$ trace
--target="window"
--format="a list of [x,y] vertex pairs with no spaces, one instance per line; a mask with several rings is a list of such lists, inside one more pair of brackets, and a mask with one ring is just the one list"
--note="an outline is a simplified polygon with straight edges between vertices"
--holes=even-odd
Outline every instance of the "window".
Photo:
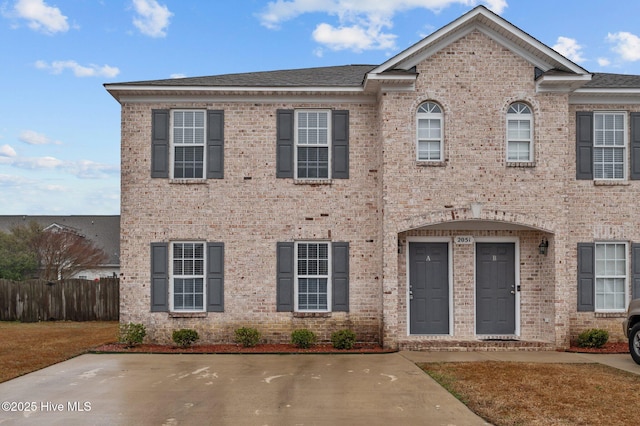
[[173,169],[173,177],[177,179],[184,179],[191,178],[200,179],[204,178],[205,162],[205,111],[173,111],[172,117]]
[[625,243],[595,243],[595,311],[624,311],[626,307],[627,277],[627,249]]
[[596,112],[594,115],[594,149],[593,153],[594,171],[594,179],[625,179],[626,159],[626,134],[625,130],[626,126],[626,114],[621,112]]
[[296,138],[296,177],[300,179],[329,179],[329,145],[331,131],[330,126],[330,111],[322,111],[300,110],[296,112],[295,120]]
[[529,162],[533,161],[533,125],[532,113],[529,106],[520,102],[512,103],[507,112],[507,162]]
[[325,242],[298,242],[296,245],[296,311],[320,311],[322,312],[330,310],[329,302],[330,298],[329,290],[330,286],[329,280],[330,274],[329,267],[330,263],[329,254],[329,243]]
[[171,256],[172,260],[171,280],[172,310],[177,311],[204,311],[204,305],[205,295],[204,288],[205,266],[205,243],[177,242],[172,244],[172,252]]
[[442,110],[440,106],[433,102],[424,102],[418,108],[416,120],[417,122],[417,161],[443,161],[443,133],[442,129],[443,117]]

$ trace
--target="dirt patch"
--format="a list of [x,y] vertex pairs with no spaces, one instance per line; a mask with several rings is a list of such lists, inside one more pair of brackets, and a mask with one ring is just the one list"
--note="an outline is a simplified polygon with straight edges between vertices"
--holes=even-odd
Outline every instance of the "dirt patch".
[[99,353],[189,353],[212,354],[269,354],[292,353],[384,353],[395,352],[373,344],[365,344],[357,345],[352,349],[347,350],[334,348],[331,344],[319,344],[307,349],[299,348],[291,344],[262,344],[251,347],[245,347],[235,344],[195,345],[188,348],[183,348],[171,345],[143,344],[132,347],[117,343],[107,344],[95,348],[90,352]]

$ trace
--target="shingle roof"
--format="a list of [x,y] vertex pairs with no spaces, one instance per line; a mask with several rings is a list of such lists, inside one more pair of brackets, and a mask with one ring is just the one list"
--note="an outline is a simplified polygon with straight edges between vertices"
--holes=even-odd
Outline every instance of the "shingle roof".
[[362,85],[366,74],[377,65],[347,65],[345,66],[337,66],[313,68],[231,74],[173,79],[140,81],[117,84],[135,86],[189,86],[212,87],[357,87]]
[[106,252],[109,256],[108,264],[119,265],[120,245],[120,216],[89,216],[75,215],[67,216],[9,215],[2,215],[0,218],[0,230],[7,232],[14,226],[27,225],[32,221],[34,221],[44,228],[54,224],[64,227],[71,228],[90,240],[94,242]]
[[612,73],[594,73],[591,81],[585,84],[582,88],[601,88],[605,89],[624,88],[640,88],[640,75],[610,74]]

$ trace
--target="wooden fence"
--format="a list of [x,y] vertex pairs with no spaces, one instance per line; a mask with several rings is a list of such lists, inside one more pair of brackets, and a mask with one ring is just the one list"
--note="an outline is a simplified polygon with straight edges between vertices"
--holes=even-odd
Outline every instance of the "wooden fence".
[[105,278],[98,281],[82,280],[78,279],[49,282],[42,280],[12,281],[0,279],[0,321],[11,321],[32,322],[54,320],[87,321],[101,320],[110,321],[119,319],[119,278]]

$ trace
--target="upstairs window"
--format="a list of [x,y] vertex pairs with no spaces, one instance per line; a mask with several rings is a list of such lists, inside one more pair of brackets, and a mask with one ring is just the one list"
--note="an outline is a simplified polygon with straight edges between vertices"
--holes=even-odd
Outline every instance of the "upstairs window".
[[416,116],[417,128],[417,161],[443,161],[443,115],[441,107],[437,104],[429,101],[421,104],[418,108]]
[[173,111],[172,123],[173,169],[173,177],[176,179],[203,179],[205,167],[205,111],[179,111]]
[[510,105],[507,114],[507,162],[533,162],[533,121],[531,108],[527,105],[521,102],[517,102]]
[[330,125],[330,111],[325,111],[300,110],[296,112],[296,177],[300,179],[329,179],[329,162],[330,136],[331,132]]
[[626,114],[622,112],[595,112],[594,117],[593,160],[593,170],[595,179],[601,179],[620,180],[625,179],[626,161]]

